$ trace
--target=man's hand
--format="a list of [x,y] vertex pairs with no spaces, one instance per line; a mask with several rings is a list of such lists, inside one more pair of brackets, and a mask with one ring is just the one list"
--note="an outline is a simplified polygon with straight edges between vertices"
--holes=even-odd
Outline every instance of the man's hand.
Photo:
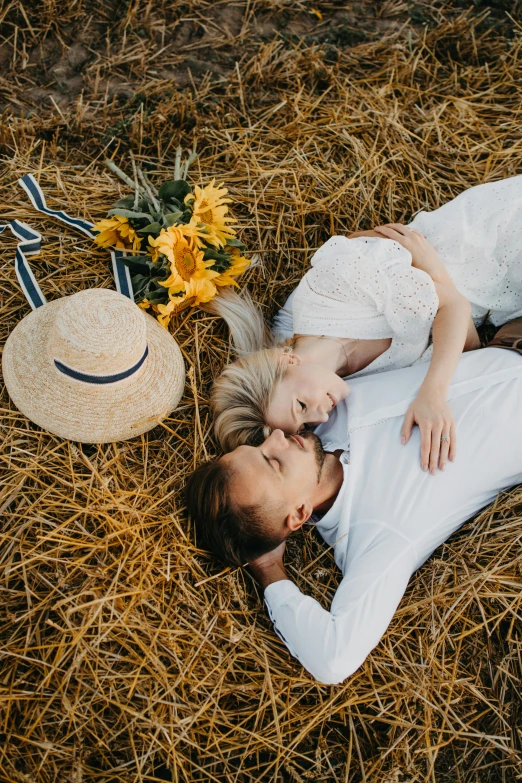
[[283,541],[277,548],[249,562],[249,567],[256,581],[265,589],[270,584],[277,581],[285,580],[288,578],[285,571],[283,563],[283,557],[287,541]]

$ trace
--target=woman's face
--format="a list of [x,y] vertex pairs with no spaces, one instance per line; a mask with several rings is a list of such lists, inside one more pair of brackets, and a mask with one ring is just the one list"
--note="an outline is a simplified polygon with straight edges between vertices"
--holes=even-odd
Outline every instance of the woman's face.
[[322,365],[299,361],[297,356],[288,357],[289,365],[285,376],[276,388],[266,416],[268,425],[273,429],[281,429],[286,434],[294,434],[304,429],[306,425],[315,426],[327,420],[330,413],[337,404],[348,396],[350,390],[348,384],[331,370]]

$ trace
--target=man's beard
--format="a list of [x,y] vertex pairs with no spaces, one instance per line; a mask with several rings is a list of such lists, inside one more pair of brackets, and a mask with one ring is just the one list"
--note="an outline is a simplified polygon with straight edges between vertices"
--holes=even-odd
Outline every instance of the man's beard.
[[313,449],[317,468],[317,481],[320,483],[322,471],[326,456],[326,453],[323,448],[320,438],[314,434],[311,430],[305,430],[299,434],[304,440],[308,440],[312,442]]

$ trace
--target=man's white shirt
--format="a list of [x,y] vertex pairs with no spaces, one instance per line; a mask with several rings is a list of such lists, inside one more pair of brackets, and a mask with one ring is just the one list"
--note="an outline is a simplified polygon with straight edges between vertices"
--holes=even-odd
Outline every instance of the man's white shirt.
[[276,631],[290,651],[318,681],[338,684],[359,667],[384,634],[414,572],[444,540],[501,492],[522,481],[522,357],[513,351],[490,348],[467,353],[461,359],[448,393],[457,428],[457,458],[434,477],[420,468],[420,435],[416,427],[408,445],[401,445],[401,429],[404,416],[427,372],[427,364],[354,379],[350,384],[352,391],[346,402],[339,404],[330,419],[316,430],[327,450],[349,449],[349,459],[343,460],[344,482],[332,507],[316,524],[324,540],[334,548],[335,560],[343,576],[328,612],[313,599],[304,595],[294,583],[286,579],[267,586],[265,600]]

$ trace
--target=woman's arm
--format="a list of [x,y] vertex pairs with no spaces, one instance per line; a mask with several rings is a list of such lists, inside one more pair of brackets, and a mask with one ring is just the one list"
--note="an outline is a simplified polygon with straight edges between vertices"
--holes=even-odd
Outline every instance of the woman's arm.
[[[406,413],[401,434],[403,445],[409,442],[414,424],[418,424],[421,434],[421,467],[435,475],[438,467],[443,471],[448,458],[453,461],[456,454],[456,434],[452,411],[446,400],[449,385],[463,350],[480,346],[474,324],[471,328],[471,307],[467,299],[459,293],[437,252],[420,233],[398,223],[375,228],[375,235],[395,241],[410,253],[413,267],[430,276],[434,284],[438,300],[438,307],[432,324],[433,355],[427,375],[418,395]],[[391,300],[399,304],[399,296],[406,284],[404,277],[398,277],[396,281],[396,287]]]
[[[376,227],[372,234],[397,241],[411,253],[413,266],[426,272],[430,275],[435,283],[457,291],[456,287],[444,263],[435,249],[430,244],[422,234],[401,224],[389,224]],[[470,315],[463,351],[475,350],[482,346],[474,323]]]
[[[388,224],[383,226],[379,226],[372,230],[351,233],[347,238],[353,238],[362,236],[386,238],[396,241],[411,253],[413,266],[429,274],[435,283],[457,291],[456,287],[444,263],[435,249],[430,244],[422,234],[401,224]],[[470,315],[463,351],[477,350],[481,345],[475,325]]]
[[435,282],[450,288],[455,286],[446,266],[435,249],[421,233],[401,224],[394,223],[376,227],[375,232],[380,236],[397,241],[411,253],[413,266],[424,271],[430,275]]
[[435,474],[438,464],[443,470],[449,457],[452,461],[455,456],[455,436],[452,413],[446,401],[447,390],[467,338],[471,309],[469,302],[458,291],[450,279],[448,285],[437,284],[428,272],[412,265],[412,250],[429,245],[423,236],[406,229],[402,235],[391,229],[394,241],[385,241],[385,236],[364,241],[354,239],[354,254],[350,253],[351,239],[342,241],[347,263],[339,266],[337,273],[340,279],[339,292],[346,295],[347,309],[356,312],[364,306],[384,316],[395,340],[416,347],[410,352],[414,360],[425,351],[431,334],[433,341],[433,356],[431,366],[421,392],[408,411],[403,430],[404,444],[409,441],[414,423],[420,427],[422,445],[421,466]]
[[429,243],[423,235],[401,224],[389,224],[382,226],[378,226],[372,230],[354,232],[348,235],[349,239],[360,237],[371,237],[389,239],[397,242],[411,253],[412,260],[412,266],[426,272],[435,282],[450,287],[454,285],[445,265],[435,249]]
[[463,351],[465,352],[479,349],[481,346],[481,344],[475,324],[471,316],[468,323],[468,329],[465,343]]
[[414,423],[419,426],[421,433],[421,467],[435,475],[438,466],[443,471],[448,459],[454,461],[456,453],[456,434],[452,411],[446,399],[449,385],[465,344],[469,325],[471,308],[467,299],[458,292],[454,286],[448,287],[435,283],[437,293],[439,300],[439,308],[435,317],[432,330],[433,346],[433,355],[428,372],[416,398],[406,413],[401,433],[403,445],[409,441]]

